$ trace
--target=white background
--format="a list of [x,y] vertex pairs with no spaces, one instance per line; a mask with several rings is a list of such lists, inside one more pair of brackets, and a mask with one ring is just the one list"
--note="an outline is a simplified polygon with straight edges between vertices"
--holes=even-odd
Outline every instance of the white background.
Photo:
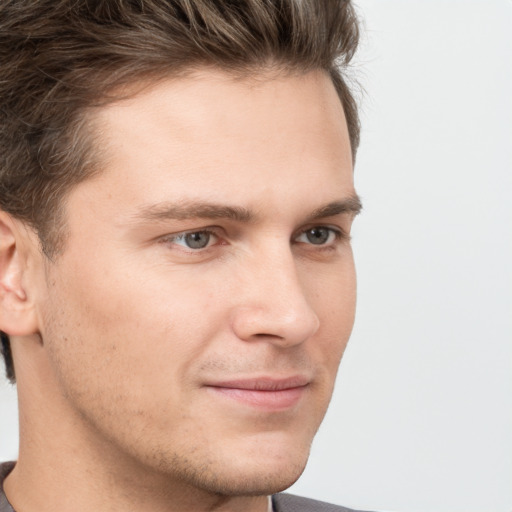
[[[316,440],[308,469],[292,490],[297,493],[363,509],[400,512],[512,512],[512,14],[511,0],[358,0],[357,4],[366,24],[355,72],[366,91],[362,99],[363,138],[356,169],[356,185],[366,208],[356,223],[354,241],[359,277],[358,315],[354,332],[343,361],[333,402]],[[0,383],[0,461],[17,457],[16,406],[13,389]]]

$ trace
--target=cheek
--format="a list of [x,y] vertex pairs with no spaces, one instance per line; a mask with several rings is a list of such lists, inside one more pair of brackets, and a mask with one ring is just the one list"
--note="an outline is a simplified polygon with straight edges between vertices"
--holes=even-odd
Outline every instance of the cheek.
[[[194,384],[191,373],[196,361],[201,358],[214,329],[209,312],[194,300],[193,294],[183,293],[173,297],[163,282],[142,282],[136,279],[116,279],[111,274],[108,279],[97,280],[83,276],[78,279],[62,279],[55,286],[45,311],[45,331],[43,335],[58,385],[67,400],[67,406],[79,412],[100,430],[126,440],[130,439],[130,430],[141,432],[150,426],[156,432],[173,431],[177,410],[181,416],[188,410],[185,398]],[[202,316],[197,316],[197,308],[202,311]]]
[[355,317],[356,293],[356,282],[355,269],[352,256],[350,252],[348,256],[338,266],[325,269],[325,273],[319,272],[314,275],[310,273],[305,281],[310,304],[320,319],[320,328],[312,343],[312,350],[316,350],[320,353],[319,358],[334,376],[352,331]]
[[[169,266],[130,261],[102,264],[103,271],[96,271],[93,264],[85,266],[82,259],[77,259],[77,263],[55,278],[47,306],[48,334],[60,367],[68,366],[73,378],[81,376],[92,382],[88,385],[95,386],[91,375],[96,375],[97,386],[116,387],[121,390],[130,387],[142,395],[151,389],[178,389],[177,383],[185,383],[190,370],[208,349],[208,345],[227,325],[224,299],[218,283],[213,276],[208,280],[198,280],[196,271],[179,272]],[[103,261],[110,261],[104,256]]]
[[123,272],[113,266],[107,266],[112,272],[96,273],[88,272],[89,268],[82,268],[82,273],[65,272],[56,280],[45,308],[45,330],[43,336],[53,356],[59,359],[57,367],[63,371],[73,372],[77,377],[81,376],[89,381],[88,385],[94,386],[95,376],[99,385],[106,386],[118,379],[117,385],[122,387],[127,380],[138,380],[142,372],[154,376],[159,374],[164,365],[161,355],[173,338],[171,331],[180,320],[180,314],[173,314],[173,308],[165,298],[149,291],[150,285],[128,272]]

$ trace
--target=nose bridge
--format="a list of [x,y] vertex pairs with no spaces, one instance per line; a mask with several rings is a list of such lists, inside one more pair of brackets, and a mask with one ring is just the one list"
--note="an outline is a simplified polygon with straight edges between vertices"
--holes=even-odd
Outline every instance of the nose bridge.
[[284,346],[294,345],[303,342],[314,334],[319,326],[319,320],[316,313],[309,303],[298,272],[295,259],[288,243],[275,243],[253,254],[247,263],[238,309],[235,319],[234,326],[239,337],[243,339],[249,339],[265,337]]

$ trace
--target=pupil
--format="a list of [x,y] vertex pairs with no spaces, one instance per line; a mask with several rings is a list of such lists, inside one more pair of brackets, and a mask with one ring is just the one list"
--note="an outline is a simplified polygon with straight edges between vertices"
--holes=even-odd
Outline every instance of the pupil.
[[329,237],[329,230],[325,228],[314,228],[306,232],[306,235],[309,242],[313,244],[322,244],[326,243]]
[[185,238],[187,246],[191,248],[203,248],[207,246],[209,242],[210,238],[209,233],[203,232],[198,232],[192,233],[187,234]]

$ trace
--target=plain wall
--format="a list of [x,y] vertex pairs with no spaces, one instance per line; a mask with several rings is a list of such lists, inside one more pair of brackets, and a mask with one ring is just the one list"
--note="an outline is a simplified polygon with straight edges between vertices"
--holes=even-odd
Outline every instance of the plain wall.
[[[341,367],[333,403],[316,440],[308,469],[292,490],[297,493],[363,509],[400,512],[512,512],[512,1],[504,0],[358,0],[358,8],[365,21],[362,49],[353,70],[366,92],[362,98],[362,144],[357,158],[356,186],[364,202],[364,212],[356,222],[353,243],[358,265],[359,287],[358,313],[354,332]],[[0,383],[0,461],[17,457],[16,403],[13,389]]]

